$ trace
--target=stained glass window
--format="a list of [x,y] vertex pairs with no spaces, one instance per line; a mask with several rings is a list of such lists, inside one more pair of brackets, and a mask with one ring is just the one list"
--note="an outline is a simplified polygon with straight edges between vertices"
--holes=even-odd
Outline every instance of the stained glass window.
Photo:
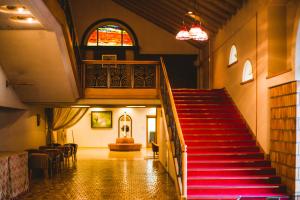
[[121,27],[117,25],[103,25],[91,33],[88,39],[87,46],[133,46],[133,41],[127,31],[125,30]]

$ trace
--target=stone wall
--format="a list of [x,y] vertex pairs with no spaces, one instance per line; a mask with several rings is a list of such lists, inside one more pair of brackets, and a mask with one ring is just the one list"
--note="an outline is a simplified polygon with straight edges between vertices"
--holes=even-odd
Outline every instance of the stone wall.
[[270,104],[271,110],[270,117],[271,129],[270,136],[271,140],[270,147],[270,156],[273,168],[276,168],[277,175],[281,176],[282,181],[287,187],[288,193],[293,196],[297,194],[298,190],[296,185],[299,181],[297,173],[298,170],[296,166],[296,161],[299,156],[299,147],[298,147],[296,134],[297,132],[297,108],[299,104],[298,100],[299,98],[297,86],[300,84],[295,81],[276,86],[270,88]]

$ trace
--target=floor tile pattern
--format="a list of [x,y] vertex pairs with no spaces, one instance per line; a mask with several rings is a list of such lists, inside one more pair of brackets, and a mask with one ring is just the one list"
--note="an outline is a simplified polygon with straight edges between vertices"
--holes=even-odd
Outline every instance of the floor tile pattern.
[[19,198],[22,200],[72,200],[97,200],[101,199],[106,200],[134,200],[165,199],[170,200],[177,199],[174,183],[170,178],[158,160],[148,159],[133,160],[121,159],[112,160],[90,159],[78,159],[76,166],[71,166],[61,174],[49,179],[36,178],[31,181],[30,192]]

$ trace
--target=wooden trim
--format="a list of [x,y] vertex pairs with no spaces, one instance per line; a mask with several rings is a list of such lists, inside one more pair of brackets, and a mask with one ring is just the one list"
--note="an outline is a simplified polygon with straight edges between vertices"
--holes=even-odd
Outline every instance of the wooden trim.
[[241,82],[240,85],[244,85],[253,81],[254,81],[254,78],[253,78],[251,79],[250,79],[246,81]]
[[238,60],[237,60],[232,63],[227,65],[229,66],[227,66],[228,68],[233,66],[234,65],[238,63]]
[[83,60],[82,62],[85,64],[130,64],[137,65],[135,64],[152,65],[157,65],[161,63],[158,61],[149,61],[139,60],[141,61],[137,60]]
[[283,71],[272,75],[269,75],[265,78],[268,79],[273,78],[277,76],[281,75],[288,72],[292,71],[291,67],[290,69],[287,69]]
[[111,99],[115,98],[122,99],[158,99],[158,92],[156,88],[142,89],[121,88],[85,88],[84,92],[85,98],[89,99],[90,98],[95,99],[93,98],[107,99]]
[[292,80],[294,81],[290,81],[276,85],[275,85],[268,88],[270,89],[284,85],[293,83],[294,82],[299,82],[296,80]]

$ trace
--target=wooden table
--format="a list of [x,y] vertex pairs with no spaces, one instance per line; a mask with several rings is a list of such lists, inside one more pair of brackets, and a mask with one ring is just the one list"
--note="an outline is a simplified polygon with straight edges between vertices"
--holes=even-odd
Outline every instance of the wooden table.
[[21,194],[27,191],[28,191],[29,187],[28,168],[28,153],[26,152],[14,152],[0,151],[0,200],[10,199],[14,199]]

